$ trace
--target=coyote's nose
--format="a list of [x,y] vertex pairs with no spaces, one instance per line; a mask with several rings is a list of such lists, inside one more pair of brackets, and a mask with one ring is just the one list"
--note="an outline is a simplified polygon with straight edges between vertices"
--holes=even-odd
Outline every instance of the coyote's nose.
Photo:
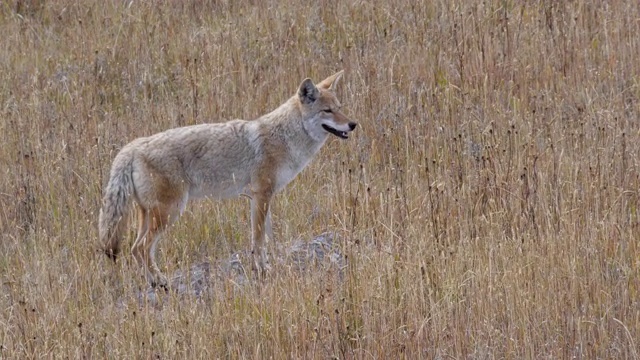
[[358,123],[353,122],[349,122],[348,125],[351,131],[352,131],[356,128],[357,124]]

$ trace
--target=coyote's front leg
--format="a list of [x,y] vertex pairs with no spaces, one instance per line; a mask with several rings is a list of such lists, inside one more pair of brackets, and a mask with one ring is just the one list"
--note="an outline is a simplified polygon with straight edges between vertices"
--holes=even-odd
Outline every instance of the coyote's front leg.
[[271,236],[271,227],[270,210],[269,210],[271,195],[253,193],[251,204],[252,240],[252,248],[253,266],[259,276],[264,276],[269,267],[265,245],[265,233],[270,233],[267,235]]

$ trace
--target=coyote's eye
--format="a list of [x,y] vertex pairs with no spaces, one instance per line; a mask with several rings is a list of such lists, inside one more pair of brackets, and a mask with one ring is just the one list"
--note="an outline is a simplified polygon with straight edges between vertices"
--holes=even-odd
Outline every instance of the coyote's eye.
[[322,110],[324,113],[332,113],[332,110],[330,109],[326,109]]

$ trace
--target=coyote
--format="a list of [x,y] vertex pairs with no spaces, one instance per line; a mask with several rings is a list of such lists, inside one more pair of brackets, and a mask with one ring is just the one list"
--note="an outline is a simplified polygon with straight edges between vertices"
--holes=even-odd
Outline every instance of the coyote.
[[269,204],[273,196],[295,178],[309,163],[331,134],[346,140],[357,125],[343,114],[335,92],[336,86],[343,74],[341,70],[316,85],[308,78],[301,83],[296,94],[273,111],[253,121],[233,120],[223,123],[204,124],[175,128],[147,137],[138,138],[122,148],[113,161],[99,216],[99,236],[106,254],[115,261],[120,249],[120,242],[126,227],[126,219],[132,200],[137,204],[138,232],[131,252],[138,265],[143,267],[147,280],[152,287],[160,286],[167,289],[167,279],[160,271],[155,260],[155,252],[161,235],[183,212],[189,200],[204,197],[221,199],[244,195],[251,199],[251,219],[253,266],[259,274],[264,274],[268,267],[264,234],[273,239]]

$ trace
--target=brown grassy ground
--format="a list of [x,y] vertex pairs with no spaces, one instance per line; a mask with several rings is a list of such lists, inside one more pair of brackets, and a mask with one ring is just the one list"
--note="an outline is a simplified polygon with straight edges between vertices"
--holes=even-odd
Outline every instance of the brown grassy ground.
[[[638,358],[640,351],[640,216],[639,212],[640,166],[640,8],[636,1],[429,1],[417,6],[411,1],[176,1],[159,2],[14,0],[0,3],[0,280],[0,358],[436,358],[537,358]],[[192,292],[147,297],[138,289],[145,284],[128,257],[114,265],[97,252],[97,212],[110,163],[120,147],[134,138],[177,126],[259,116],[290,97],[305,76],[318,80],[344,67],[346,73],[339,93],[347,113],[361,124],[350,141],[331,140],[315,161],[276,199],[274,217],[279,245],[270,249],[278,258],[292,242],[332,230],[338,234],[337,249],[348,258],[341,275],[332,265],[300,272],[284,260],[262,284],[239,282],[223,274],[211,277],[213,290],[202,296]],[[249,248],[248,205],[243,199],[223,202],[204,201],[193,204],[161,245],[160,264],[166,273],[175,274],[202,263],[218,264]]]

